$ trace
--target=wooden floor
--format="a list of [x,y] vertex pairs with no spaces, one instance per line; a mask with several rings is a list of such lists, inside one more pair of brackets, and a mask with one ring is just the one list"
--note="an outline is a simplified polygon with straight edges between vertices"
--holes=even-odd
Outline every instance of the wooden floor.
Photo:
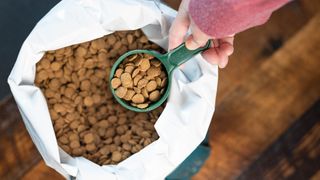
[[[198,180],[222,180],[237,179],[241,180],[262,179],[320,179],[320,56],[320,13],[318,8],[320,4],[315,0],[302,0],[292,2],[275,13],[268,23],[237,35],[235,42],[235,51],[227,68],[220,71],[219,87],[217,99],[216,110],[210,130],[210,145],[212,149],[211,155],[201,170],[193,179]],[[0,179],[9,180],[21,179],[30,180],[54,180],[63,179],[60,175],[45,165],[25,129],[13,99],[9,96],[0,103]]]

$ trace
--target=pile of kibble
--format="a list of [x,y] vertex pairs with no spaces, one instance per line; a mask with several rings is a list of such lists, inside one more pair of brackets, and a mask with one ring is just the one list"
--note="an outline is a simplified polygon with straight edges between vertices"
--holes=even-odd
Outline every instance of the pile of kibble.
[[59,146],[66,152],[74,157],[78,156],[82,156],[100,165],[112,164],[116,164],[137,152],[158,138],[158,136],[154,128],[154,124],[160,115],[164,107],[161,107],[148,113],[136,113],[125,109],[115,101],[110,91],[108,79],[112,65],[116,61],[118,57],[130,50],[137,49],[150,49],[161,51],[160,47],[150,42],[140,29],[133,31],[123,31],[114,33],[92,41],[74,45],[53,51],[46,52],[42,59],[36,64],[36,74],[35,83],[42,91],[47,101],[51,118]]
[[142,108],[140,109],[147,108],[150,104],[150,103],[158,101],[161,96],[164,92],[166,88],[167,82],[167,75],[163,66],[159,60],[152,56],[148,54],[135,54],[125,59],[117,68],[114,75],[113,79],[111,81],[111,85],[114,90],[115,88],[115,93],[119,98],[123,99],[135,107]]

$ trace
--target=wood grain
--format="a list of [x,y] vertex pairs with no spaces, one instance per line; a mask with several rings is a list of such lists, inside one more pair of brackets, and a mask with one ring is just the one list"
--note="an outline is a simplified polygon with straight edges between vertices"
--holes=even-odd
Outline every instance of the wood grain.
[[288,128],[284,134],[279,137],[276,141],[261,154],[259,158],[252,163],[246,170],[242,172],[240,177],[236,178],[239,180],[256,179],[262,180],[265,179],[308,179],[316,175],[318,170],[320,170],[320,98],[307,112]]
[[301,6],[303,9],[305,13],[306,14],[311,17],[316,14],[316,13],[320,11],[320,1],[316,0],[301,0],[299,1],[301,5]]
[[231,91],[227,93],[217,105],[212,131],[211,144],[213,148],[211,156],[202,170],[194,179],[232,179],[238,176],[242,170],[246,168],[251,162],[283,132],[320,97],[320,73],[319,69],[320,65],[320,52],[318,46],[320,42],[320,15],[318,14],[293,37],[285,43],[283,47],[251,71],[249,76],[245,78]]
[[43,160],[42,160],[22,177],[21,180],[63,180],[64,178],[59,174],[55,171],[47,166],[46,165]]
[[230,58],[228,66],[226,68],[219,71],[219,82],[217,100],[217,105],[221,102],[227,94],[237,88],[237,84],[241,82],[261,65],[288,40],[292,37],[308,22],[308,18],[305,14],[298,1],[294,1],[283,7],[274,13],[266,24],[252,28],[246,31],[240,33],[235,36],[234,45],[235,50],[233,54]]
[[29,135],[24,126],[16,105],[12,97],[8,97],[7,99],[3,100],[0,106],[0,116],[2,120],[0,123],[0,160],[0,179],[18,179],[27,171],[40,160],[40,156],[33,143],[31,140]]

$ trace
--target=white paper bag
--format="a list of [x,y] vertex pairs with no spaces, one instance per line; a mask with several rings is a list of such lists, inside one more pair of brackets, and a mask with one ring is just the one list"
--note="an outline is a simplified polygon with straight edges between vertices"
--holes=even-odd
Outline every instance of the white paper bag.
[[10,87],[18,106],[27,129],[31,136],[33,141],[44,159],[47,165],[53,168],[67,178],[75,177],[82,180],[107,180],[117,179],[144,180],[163,179],[179,165],[203,140],[207,131],[214,111],[218,77],[218,67],[209,64],[199,55],[186,63],[182,69],[175,70],[169,99],[163,112],[155,125],[159,139],[117,165],[100,166],[82,157],[72,158],[58,147],[46,101],[40,89],[34,85],[36,64],[47,50],[52,50],[95,39],[119,30],[131,30],[141,28],[150,40],[167,49],[168,29],[177,12],[162,4],[156,5],[154,1],[142,0],[63,0],[50,11],[36,26],[23,44],[16,62],[8,79]]

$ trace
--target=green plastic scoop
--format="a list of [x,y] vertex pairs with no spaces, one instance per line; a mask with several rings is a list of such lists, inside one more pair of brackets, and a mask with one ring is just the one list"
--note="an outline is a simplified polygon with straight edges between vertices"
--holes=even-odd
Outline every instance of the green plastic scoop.
[[163,65],[165,68],[168,77],[168,81],[167,86],[164,93],[162,95],[160,99],[156,102],[151,103],[147,108],[142,109],[131,105],[124,100],[120,98],[115,94],[115,90],[111,87],[111,83],[109,83],[111,91],[116,100],[124,107],[130,110],[137,112],[147,112],[155,109],[161,105],[167,98],[169,95],[171,84],[172,78],[172,74],[173,70],[193,57],[199,53],[207,49],[211,46],[211,41],[209,40],[204,47],[200,47],[200,48],[194,50],[190,50],[186,48],[185,43],[182,44],[176,48],[165,54],[161,54],[158,52],[150,50],[133,50],[128,52],[124,54],[120,57],[118,59],[114,64],[111,70],[109,78],[109,82],[111,82],[111,81],[114,76],[115,72],[122,61],[126,59],[128,56],[136,54],[149,54],[160,60]]

